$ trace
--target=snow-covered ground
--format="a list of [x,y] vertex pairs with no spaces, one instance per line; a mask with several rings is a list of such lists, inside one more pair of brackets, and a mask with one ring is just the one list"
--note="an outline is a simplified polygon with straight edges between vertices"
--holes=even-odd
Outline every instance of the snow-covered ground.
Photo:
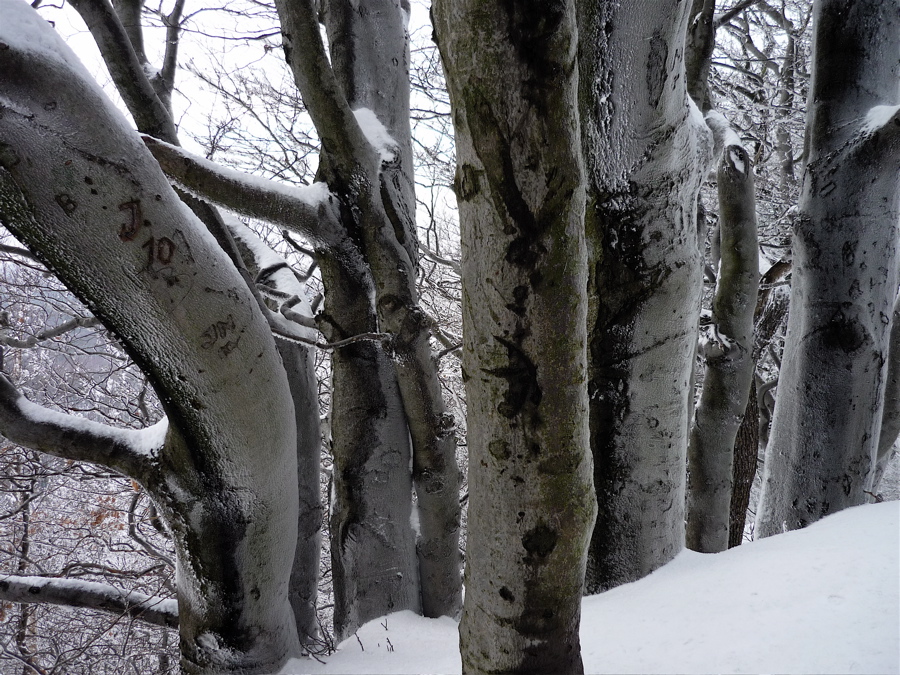
[[[671,563],[642,580],[584,600],[581,635],[586,673],[900,673],[900,502],[887,502],[850,509],[829,517],[804,530],[750,543],[720,554],[708,555],[685,551]],[[450,619],[427,620],[405,611],[368,623],[323,664],[311,659],[294,660],[280,672],[286,675],[322,673],[460,673],[457,624]]]

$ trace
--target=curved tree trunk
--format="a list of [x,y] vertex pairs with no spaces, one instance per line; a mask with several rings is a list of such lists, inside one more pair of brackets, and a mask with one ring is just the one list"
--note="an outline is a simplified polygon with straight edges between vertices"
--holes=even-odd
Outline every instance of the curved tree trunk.
[[470,490],[465,601],[460,633],[463,669],[467,673],[582,672],[578,632],[586,548],[595,513],[587,432],[586,367],[586,254],[583,225],[584,183],[577,101],[577,33],[574,2],[443,1],[434,6],[435,25],[451,96],[457,140],[457,192],[461,221],[464,336],[463,368],[466,376]]
[[[172,120],[171,95],[175,82],[181,16],[184,0],[179,0],[165,20],[167,26],[162,68],[156,69],[149,63],[145,52],[141,16],[143,0],[120,0],[111,4],[108,0],[74,0],[73,5],[87,25],[112,76],[114,82],[140,132],[176,145],[180,142]],[[295,405],[298,434],[298,488],[302,506],[298,522],[298,540],[291,582],[291,604],[296,616],[298,631],[304,641],[313,640],[319,631],[316,614],[320,544],[317,533],[321,527],[321,501],[319,493],[319,454],[321,447],[315,381],[307,348],[280,340],[277,347],[282,356]],[[207,227],[238,268],[246,265],[256,272],[252,252],[242,249],[243,261],[235,248],[235,243],[220,214],[213,206],[184,192],[179,192],[179,196]],[[151,80],[146,73],[157,71]]]
[[728,548],[731,507],[735,440],[745,412],[754,371],[753,346],[754,313],[758,291],[759,265],[753,168],[748,153],[722,116],[712,113],[706,117],[722,148],[717,178],[719,202],[719,228],[721,257],[712,310],[715,339],[705,346],[706,371],[699,403],[696,409],[688,449],[689,484],[687,506],[686,541],[688,547],[699,552],[715,553]]
[[[90,443],[91,436],[103,437],[102,425],[78,424],[71,432],[63,418],[35,412],[19,399],[7,398],[13,421],[3,430],[45,451],[101,462],[134,477],[147,488],[175,536],[182,668],[190,673],[271,672],[299,649],[287,592],[295,545],[297,506],[295,424],[288,383],[265,319],[245,283],[208,233],[176,196],[143,144],[99,91],[49,26],[23,3],[3,0],[2,40],[8,47],[0,52],[0,74],[6,107],[0,120],[0,220],[45,261],[115,334],[153,383],[170,420],[164,443],[134,442],[129,448]],[[32,52],[29,37],[51,47]]]
[[[308,345],[277,338],[276,344],[287,378],[294,406],[297,435],[297,480],[299,504],[297,527],[297,541],[289,587],[289,600],[293,610],[299,636],[304,645],[315,645],[319,637],[319,621],[316,613],[321,547],[319,534],[322,526],[322,507],[320,478],[321,444],[318,393],[312,349]],[[257,283],[296,300],[292,307],[307,317],[312,313],[304,297],[304,289],[284,259],[273,251],[244,224],[232,217],[226,222],[236,253],[246,266],[246,270]],[[296,330],[313,342],[314,331],[297,326]]]
[[590,254],[589,369],[590,424],[598,514],[590,549],[585,590],[594,593],[643,577],[675,556],[684,546],[685,461],[692,396],[690,387],[700,306],[702,261],[696,223],[697,197],[710,154],[709,131],[686,93],[682,55],[690,3],[581,3],[581,102],[584,145],[588,171],[586,220]]
[[803,527],[834,511],[862,503],[871,489],[884,401],[890,322],[898,281],[898,220],[900,216],[900,114],[897,83],[900,48],[900,2],[867,0],[849,3],[838,0],[822,0],[815,5],[813,59],[807,128],[808,158],[794,234],[794,271],[788,332],[756,526],[761,537]]

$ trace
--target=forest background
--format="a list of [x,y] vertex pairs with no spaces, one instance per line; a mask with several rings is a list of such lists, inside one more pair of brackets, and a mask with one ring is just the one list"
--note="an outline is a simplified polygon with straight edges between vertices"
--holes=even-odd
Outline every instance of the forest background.
[[[760,282],[752,350],[754,384],[736,448],[729,546],[753,538],[762,457],[770,427],[784,345],[792,267],[791,236],[800,196],[809,81],[812,6],[806,2],[760,2],[720,6],[708,80],[708,95],[730,125],[754,170]],[[162,64],[175,85],[170,94],[178,135],[186,150],[240,171],[297,187],[311,186],[319,169],[320,141],[283,56],[276,9],[263,3],[239,2],[195,9],[181,3],[142,7],[147,64]],[[153,502],[139,482],[92,464],[54,457],[5,442],[2,451],[3,514],[0,523],[0,565],[8,575],[87,581],[161,599],[174,597],[175,550]],[[7,233],[2,243],[3,372],[33,403],[108,424],[135,429],[152,428],[164,415],[152,387],[118,342],[35,256]],[[465,477],[467,464],[465,395],[459,357],[462,338],[459,230],[453,191],[456,168],[449,100],[425,5],[411,5],[410,79],[417,232],[416,287],[429,330],[443,398],[456,421],[456,457]],[[176,672],[179,639],[164,611],[156,626],[123,613],[93,612],[67,607],[65,590],[59,604],[3,602],[3,661],[30,672]],[[287,261],[303,291],[297,305],[309,316],[322,308],[322,269],[312,243],[278,225],[245,216],[241,219],[272,252]],[[308,322],[303,335],[321,345],[308,351],[315,358],[317,415],[323,431],[319,481],[322,503],[328,504],[334,479],[331,429],[331,348],[323,348]],[[321,569],[315,601],[315,638],[306,648],[325,654],[334,647],[334,594],[331,518],[323,518]],[[40,7],[115,101],[118,94],[91,37],[71,8]],[[698,217],[706,223],[704,307],[709,308],[721,272],[716,181],[709,177],[702,188]],[[702,390],[707,357],[727,349],[729,340],[706,311],[698,329],[697,393]],[[462,532],[466,532],[467,485],[464,478],[458,496],[462,509]],[[349,632],[366,617],[343,618],[337,634]],[[896,459],[889,469],[885,454],[886,485],[896,485]],[[379,126],[359,119],[377,146]],[[286,305],[277,288],[271,292],[275,304]],[[156,247],[156,258],[171,256],[171,251]],[[245,246],[260,251],[259,244],[246,236]],[[873,502],[885,498],[877,489],[868,496]],[[172,55],[173,38],[179,45],[177,61]]]

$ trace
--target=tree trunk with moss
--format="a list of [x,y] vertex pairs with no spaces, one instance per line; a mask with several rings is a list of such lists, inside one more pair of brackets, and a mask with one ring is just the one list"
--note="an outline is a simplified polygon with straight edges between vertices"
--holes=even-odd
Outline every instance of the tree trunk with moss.
[[734,459],[732,475],[732,491],[729,510],[730,518],[728,548],[732,548],[741,544],[746,523],[752,488],[759,461],[759,412],[756,393],[756,383],[751,381],[748,402],[739,426],[734,448]]
[[692,370],[700,305],[702,261],[696,220],[698,188],[706,174],[711,144],[708,130],[686,90],[683,56],[690,3],[622,3],[582,2],[580,9],[580,100],[588,182],[586,221],[590,255],[589,368],[590,429],[598,513],[590,549],[586,588],[592,594],[642,577],[674,557],[684,546],[685,461],[692,397]]
[[457,142],[456,188],[460,209],[463,249],[464,370],[467,390],[470,501],[465,603],[460,632],[464,672],[582,672],[578,632],[586,548],[595,513],[587,432],[586,367],[586,254],[583,224],[584,188],[577,100],[577,33],[574,2],[531,2],[504,5],[492,2],[444,0],[434,6],[435,27],[451,94]]
[[900,217],[900,105],[897,83],[900,78],[900,12],[899,2],[822,0],[814,5],[814,41],[806,136],[807,158],[793,240],[794,264],[790,314],[771,437],[768,445],[756,531],[761,537],[803,527],[828,514],[861,503],[872,487],[885,392],[891,319],[898,282],[898,221]]

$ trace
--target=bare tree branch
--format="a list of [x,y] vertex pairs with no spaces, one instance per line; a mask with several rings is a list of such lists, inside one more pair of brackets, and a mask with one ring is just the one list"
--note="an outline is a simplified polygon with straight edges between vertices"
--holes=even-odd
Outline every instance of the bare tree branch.
[[110,585],[80,580],[48,577],[8,575],[0,579],[0,599],[8,602],[25,603],[43,603],[94,609],[117,614],[121,614],[153,624],[173,628],[178,628],[178,609],[176,600],[150,596],[134,591],[126,591]]
[[727,24],[740,13],[761,1],[759,0],[743,0],[730,9],[714,17],[714,28],[717,29],[722,26]]
[[[47,329],[35,335],[20,340],[9,336],[0,335],[0,345],[16,348],[23,349],[33,348],[40,343],[63,335],[78,328],[87,328],[100,325],[100,322],[94,317],[76,317],[53,328]],[[0,328],[8,327],[0,324]]]
[[0,252],[10,254],[16,255],[35,261],[39,260],[28,250],[24,248],[5,245],[0,245]]
[[109,0],[72,0],[71,4],[81,15],[92,34],[102,54],[114,81],[139,129],[144,132],[177,144],[177,133],[172,119],[167,108],[148,78],[129,36]]
[[175,5],[171,13],[162,17],[166,27],[166,43],[163,65],[156,77],[151,80],[166,105],[170,109],[171,92],[173,91],[177,60],[182,13],[184,8],[185,0],[176,0]]
[[428,259],[439,264],[444,265],[452,269],[455,273],[460,274],[461,270],[459,261],[440,256],[429,249],[425,245],[420,242],[419,244],[419,248]]
[[286,61],[291,68],[296,82],[330,161],[337,163],[336,177],[350,177],[361,158],[366,158],[370,167],[377,169],[380,165],[377,154],[367,141],[337,81],[326,53],[319,30],[318,14],[312,0],[278,0],[276,4],[281,22]]
[[175,181],[187,190],[233,211],[287,228],[324,245],[334,245],[343,238],[343,229],[330,206],[330,196],[326,186],[319,184],[304,189],[278,184],[246,174],[221,167],[213,162],[193,155],[173,145],[148,136],[143,136],[144,141],[168,177]]
[[14,443],[60,457],[101,464],[143,482],[154,473],[154,458],[162,449],[168,424],[166,420],[142,430],[115,428],[86,419],[46,409],[27,400],[4,376],[0,374],[0,433]]

